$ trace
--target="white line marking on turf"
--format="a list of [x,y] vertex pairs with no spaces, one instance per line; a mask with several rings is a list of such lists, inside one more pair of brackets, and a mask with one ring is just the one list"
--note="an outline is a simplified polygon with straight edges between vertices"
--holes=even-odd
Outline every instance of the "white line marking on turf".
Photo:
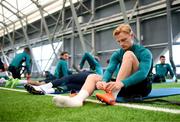
[[0,89],[13,91],[23,92],[27,92],[28,91],[16,89],[8,88],[0,87]]
[[[117,103],[114,105],[121,106],[130,108],[143,109],[143,110],[158,111],[163,112],[176,114],[180,114],[180,110],[176,109],[163,108],[157,107],[148,106],[142,105],[133,104],[125,103]],[[8,88],[0,87],[0,89],[13,91],[24,92],[28,92],[24,90],[14,89]],[[95,103],[102,104],[101,102],[96,100],[86,99],[86,101]],[[47,94],[45,95],[52,96],[57,96],[57,94]]]
[[[143,109],[146,110],[157,111],[169,113],[180,114],[180,110],[176,109],[163,108],[157,107],[148,106],[142,105],[133,104],[125,103],[117,103],[114,105],[121,106],[131,108]],[[99,101],[95,100],[88,99],[85,101],[87,101],[95,103],[99,103]]]

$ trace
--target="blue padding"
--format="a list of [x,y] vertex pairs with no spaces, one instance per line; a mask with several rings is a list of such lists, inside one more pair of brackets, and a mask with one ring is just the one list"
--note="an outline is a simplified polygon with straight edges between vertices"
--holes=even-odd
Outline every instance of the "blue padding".
[[146,97],[141,97],[133,98],[129,98],[117,97],[116,101],[119,102],[129,102],[132,101],[130,102],[137,101],[142,101],[146,99],[158,98],[163,97],[175,95],[180,95],[180,88],[162,88],[160,89],[153,89],[150,94]]
[[24,89],[23,88],[25,87],[23,86],[16,86],[16,88]]
[[175,95],[179,95],[180,93],[180,88],[162,88],[160,89],[153,89],[150,94],[146,97],[144,97],[144,99],[155,98],[159,97],[163,97]]

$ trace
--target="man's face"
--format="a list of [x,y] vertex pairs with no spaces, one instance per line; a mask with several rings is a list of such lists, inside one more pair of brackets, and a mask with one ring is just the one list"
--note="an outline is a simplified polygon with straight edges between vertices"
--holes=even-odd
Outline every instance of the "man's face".
[[123,33],[120,33],[117,35],[115,37],[116,40],[122,49],[125,50],[129,49],[132,45],[133,43],[132,39],[132,35],[122,32]]
[[68,55],[67,53],[62,56],[62,57],[64,60],[68,60],[69,58],[69,53]]
[[163,58],[160,58],[161,65],[162,64],[164,64],[166,59],[162,57]]

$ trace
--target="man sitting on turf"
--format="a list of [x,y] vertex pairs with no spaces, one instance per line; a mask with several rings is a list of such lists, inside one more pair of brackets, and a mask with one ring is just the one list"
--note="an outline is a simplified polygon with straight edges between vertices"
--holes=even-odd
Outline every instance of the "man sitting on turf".
[[83,71],[77,74],[70,75],[63,77],[59,79],[50,79],[51,82],[47,83],[48,84],[38,86],[34,86],[29,84],[25,85],[25,87],[29,93],[42,95],[43,94],[54,93],[55,91],[54,87],[55,88],[57,88],[66,92],[67,91],[69,91],[74,90],[79,91],[82,86],[84,83],[88,75],[94,73],[101,75],[103,75],[103,71],[101,66],[99,62],[99,60],[97,56],[93,57],[91,54],[86,52],[83,56],[81,62],[80,60],[79,68],[82,69],[85,62],[86,60],[89,63],[90,67],[90,71]]
[[55,72],[53,76],[49,77],[46,79],[39,81],[33,81],[29,79],[27,80],[21,80],[15,79],[11,79],[7,81],[5,87],[15,88],[17,86],[15,85],[20,85],[29,84],[37,86],[40,85],[44,84],[56,79],[59,79],[70,74],[71,74],[71,73],[68,68],[68,64],[67,60],[69,59],[69,55],[68,52],[64,52],[66,51],[62,52],[60,55],[60,58],[56,66]]
[[45,71],[45,75],[46,79],[40,81],[41,83],[39,85],[51,82],[52,80],[59,79],[65,76],[72,74],[68,67],[68,65],[69,53],[65,51],[60,54],[60,58],[56,65],[55,72],[53,76],[49,71]]
[[160,64],[156,64],[155,67],[156,74],[155,75],[153,81],[154,82],[158,83],[162,82],[166,82],[166,77],[168,73],[168,71],[175,82],[176,78],[176,77],[170,65],[171,64],[165,63],[166,58],[165,60],[165,56],[161,55],[160,58]]
[[[77,95],[73,97],[65,96],[58,95],[53,98],[53,102],[56,106],[61,107],[79,107],[83,105],[83,101],[89,96],[91,95],[96,88],[102,90],[103,90],[107,93],[103,94],[96,94],[96,97],[100,100],[106,103],[111,105],[115,104],[116,99],[117,95],[125,97],[142,96],[142,97],[146,96],[150,93],[151,89],[151,80],[149,76],[151,72],[152,68],[152,55],[150,51],[142,46],[133,43],[133,33],[131,27],[127,24],[121,24],[114,30],[113,35],[117,41],[117,42],[121,48],[117,51],[113,53],[111,57],[110,62],[103,76],[103,79],[101,76],[94,74],[89,75],[86,80],[86,81],[80,91]],[[120,69],[115,82],[111,82],[111,77],[113,73],[116,69],[118,65],[119,63],[120,65]]]
[[59,79],[65,76],[72,74],[68,67],[68,65],[69,53],[65,51],[61,53],[60,56],[60,57],[56,65],[56,66],[55,70],[54,75],[49,72],[50,71],[46,71],[44,72],[45,74],[45,79],[41,80],[42,81],[36,81],[37,83],[39,82],[39,86],[40,85],[51,82],[52,80]]
[[21,79],[21,73],[20,73],[21,71],[23,62],[25,62],[26,66],[26,68],[27,72],[26,77],[30,77],[31,69],[31,51],[29,47],[25,47],[23,52],[18,54],[15,56],[10,64],[10,67],[9,65],[8,69],[12,74],[13,78],[16,78]]

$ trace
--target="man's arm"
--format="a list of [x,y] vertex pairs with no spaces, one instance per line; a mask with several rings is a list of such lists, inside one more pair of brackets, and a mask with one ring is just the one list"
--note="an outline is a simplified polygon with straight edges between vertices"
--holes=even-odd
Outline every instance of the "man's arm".
[[61,66],[62,70],[62,73],[63,77],[69,75],[68,65],[66,61],[64,61]]
[[145,51],[145,52],[141,54],[141,60],[139,64],[139,68],[138,71],[133,74],[127,78],[123,80],[122,81],[125,87],[126,87],[137,84],[138,83],[142,81],[147,77],[152,65],[152,55],[150,51],[149,50]]
[[28,54],[26,57],[26,62],[25,60],[26,64],[27,72],[29,75],[31,72],[31,58]]
[[117,53],[119,52],[114,52],[111,57],[110,60],[109,65],[108,63],[107,69],[106,69],[104,74],[103,77],[103,81],[107,81],[106,82],[111,80],[111,78],[114,72],[118,66],[119,63],[121,62],[118,60],[123,58]]
[[167,63],[168,68],[168,72],[169,71],[172,78],[173,78],[174,74],[174,73],[170,65],[168,64]]

